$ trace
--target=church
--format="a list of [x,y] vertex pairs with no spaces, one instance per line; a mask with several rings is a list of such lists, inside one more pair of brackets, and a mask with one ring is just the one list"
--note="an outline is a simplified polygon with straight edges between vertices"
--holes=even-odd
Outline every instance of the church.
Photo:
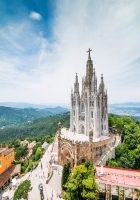
[[76,74],[74,86],[74,92],[72,89],[71,98],[71,108],[70,123],[70,127],[71,131],[81,134],[87,135],[88,136],[91,129],[93,132],[93,140],[106,136],[108,136],[108,123],[107,102],[107,92],[105,89],[104,81],[103,79],[103,75],[101,75],[101,81],[100,79],[99,90],[97,87],[97,78],[95,70],[95,68],[93,68],[93,63],[91,59],[90,52],[91,51],[89,48],[88,54],[88,58],[86,66],[86,76],[83,78],[82,83],[82,90],[80,95],[79,88],[78,75]]
[[89,160],[95,163],[98,163],[106,157],[106,152],[111,152],[112,147],[115,146],[116,139],[114,135],[109,132],[108,125],[108,100],[107,91],[105,88],[104,80],[102,74],[98,85],[95,69],[93,66],[93,62],[91,58],[91,49],[87,50],[88,58],[86,64],[86,74],[82,81],[82,92],[79,91],[79,85],[78,76],[76,73],[75,79],[74,88],[71,92],[71,99],[70,122],[70,129],[62,128],[60,123],[59,125],[58,136],[58,164],[62,165],[69,162],[74,166],[83,162],[86,160]]

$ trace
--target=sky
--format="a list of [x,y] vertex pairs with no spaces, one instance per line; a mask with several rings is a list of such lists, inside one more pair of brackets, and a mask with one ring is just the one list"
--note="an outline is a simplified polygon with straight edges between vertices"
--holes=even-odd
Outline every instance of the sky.
[[85,0],[76,0],[74,1],[68,0],[0,0],[0,102],[25,102],[41,104],[70,104],[70,94],[75,78],[75,73],[78,73],[80,85],[86,70],[87,52],[88,47],[92,49],[91,56],[98,78],[98,84],[102,72],[104,75],[105,85],[108,92],[109,103],[132,102],[140,102],[140,20],[140,0]]

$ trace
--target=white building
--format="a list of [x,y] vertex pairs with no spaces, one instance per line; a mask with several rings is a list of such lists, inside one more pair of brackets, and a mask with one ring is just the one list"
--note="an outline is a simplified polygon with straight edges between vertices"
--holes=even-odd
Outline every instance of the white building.
[[70,128],[72,132],[74,132],[87,135],[87,137],[92,129],[93,133],[93,140],[98,139],[103,136],[108,136],[109,132],[108,131],[108,103],[107,92],[105,89],[104,81],[103,79],[103,75],[101,75],[101,79],[98,88],[97,82],[97,78],[95,70],[95,68],[93,68],[93,62],[90,55],[91,49],[89,49],[88,52],[88,58],[86,66],[86,75],[82,80],[82,90],[80,93],[79,88],[78,75],[76,74],[75,78],[74,89],[71,93],[71,105],[70,124]]

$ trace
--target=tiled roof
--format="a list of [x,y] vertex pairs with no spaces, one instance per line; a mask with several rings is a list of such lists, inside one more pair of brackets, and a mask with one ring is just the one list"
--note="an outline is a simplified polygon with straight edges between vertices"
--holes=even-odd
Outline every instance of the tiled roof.
[[[99,182],[107,184],[121,186],[133,188],[137,188],[140,189],[140,170],[132,170],[119,168],[107,167],[103,167],[103,170],[101,170],[101,168],[100,166],[96,166],[96,180]],[[102,174],[101,171],[103,172]]]
[[7,148],[9,149],[6,148],[0,148],[0,153],[4,153],[4,157],[5,156],[9,154],[14,150],[12,149]]
[[0,188],[12,177],[17,174],[20,173],[21,169],[21,166],[19,165],[13,165],[3,173],[0,175]]

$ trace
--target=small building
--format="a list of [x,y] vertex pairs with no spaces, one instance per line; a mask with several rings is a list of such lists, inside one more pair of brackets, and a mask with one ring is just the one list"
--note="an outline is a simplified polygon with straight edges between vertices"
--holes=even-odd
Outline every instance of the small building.
[[140,191],[140,170],[134,170],[118,168],[113,167],[101,166],[97,165],[96,168],[96,173],[95,175],[96,181],[99,185],[100,191],[100,199],[108,200],[111,199],[115,200],[119,199],[136,200],[140,199],[139,192],[137,191]]
[[29,150],[34,149],[32,148],[36,145],[36,141],[34,141],[28,144],[28,148]]
[[42,148],[46,150],[48,149],[49,145],[49,143],[45,142],[42,144]]
[[0,149],[0,189],[4,189],[7,184],[8,186],[8,184],[12,179],[12,177],[16,176],[14,175],[19,175],[21,170],[21,166],[19,165],[14,165],[13,162],[15,158],[15,155],[14,148],[8,148],[8,146],[7,144],[4,148],[1,144]]
[[29,142],[26,140],[22,141],[21,140],[20,145],[23,146],[29,145]]
[[18,177],[20,175],[21,167],[21,165],[20,164],[16,165],[14,165],[12,164],[9,168],[0,175],[0,190],[2,190],[11,182],[13,177],[17,175]]
[[8,145],[7,145],[3,148],[1,145],[0,152],[0,174],[1,174],[7,170],[12,164],[15,158],[15,155],[14,148],[8,148]]

